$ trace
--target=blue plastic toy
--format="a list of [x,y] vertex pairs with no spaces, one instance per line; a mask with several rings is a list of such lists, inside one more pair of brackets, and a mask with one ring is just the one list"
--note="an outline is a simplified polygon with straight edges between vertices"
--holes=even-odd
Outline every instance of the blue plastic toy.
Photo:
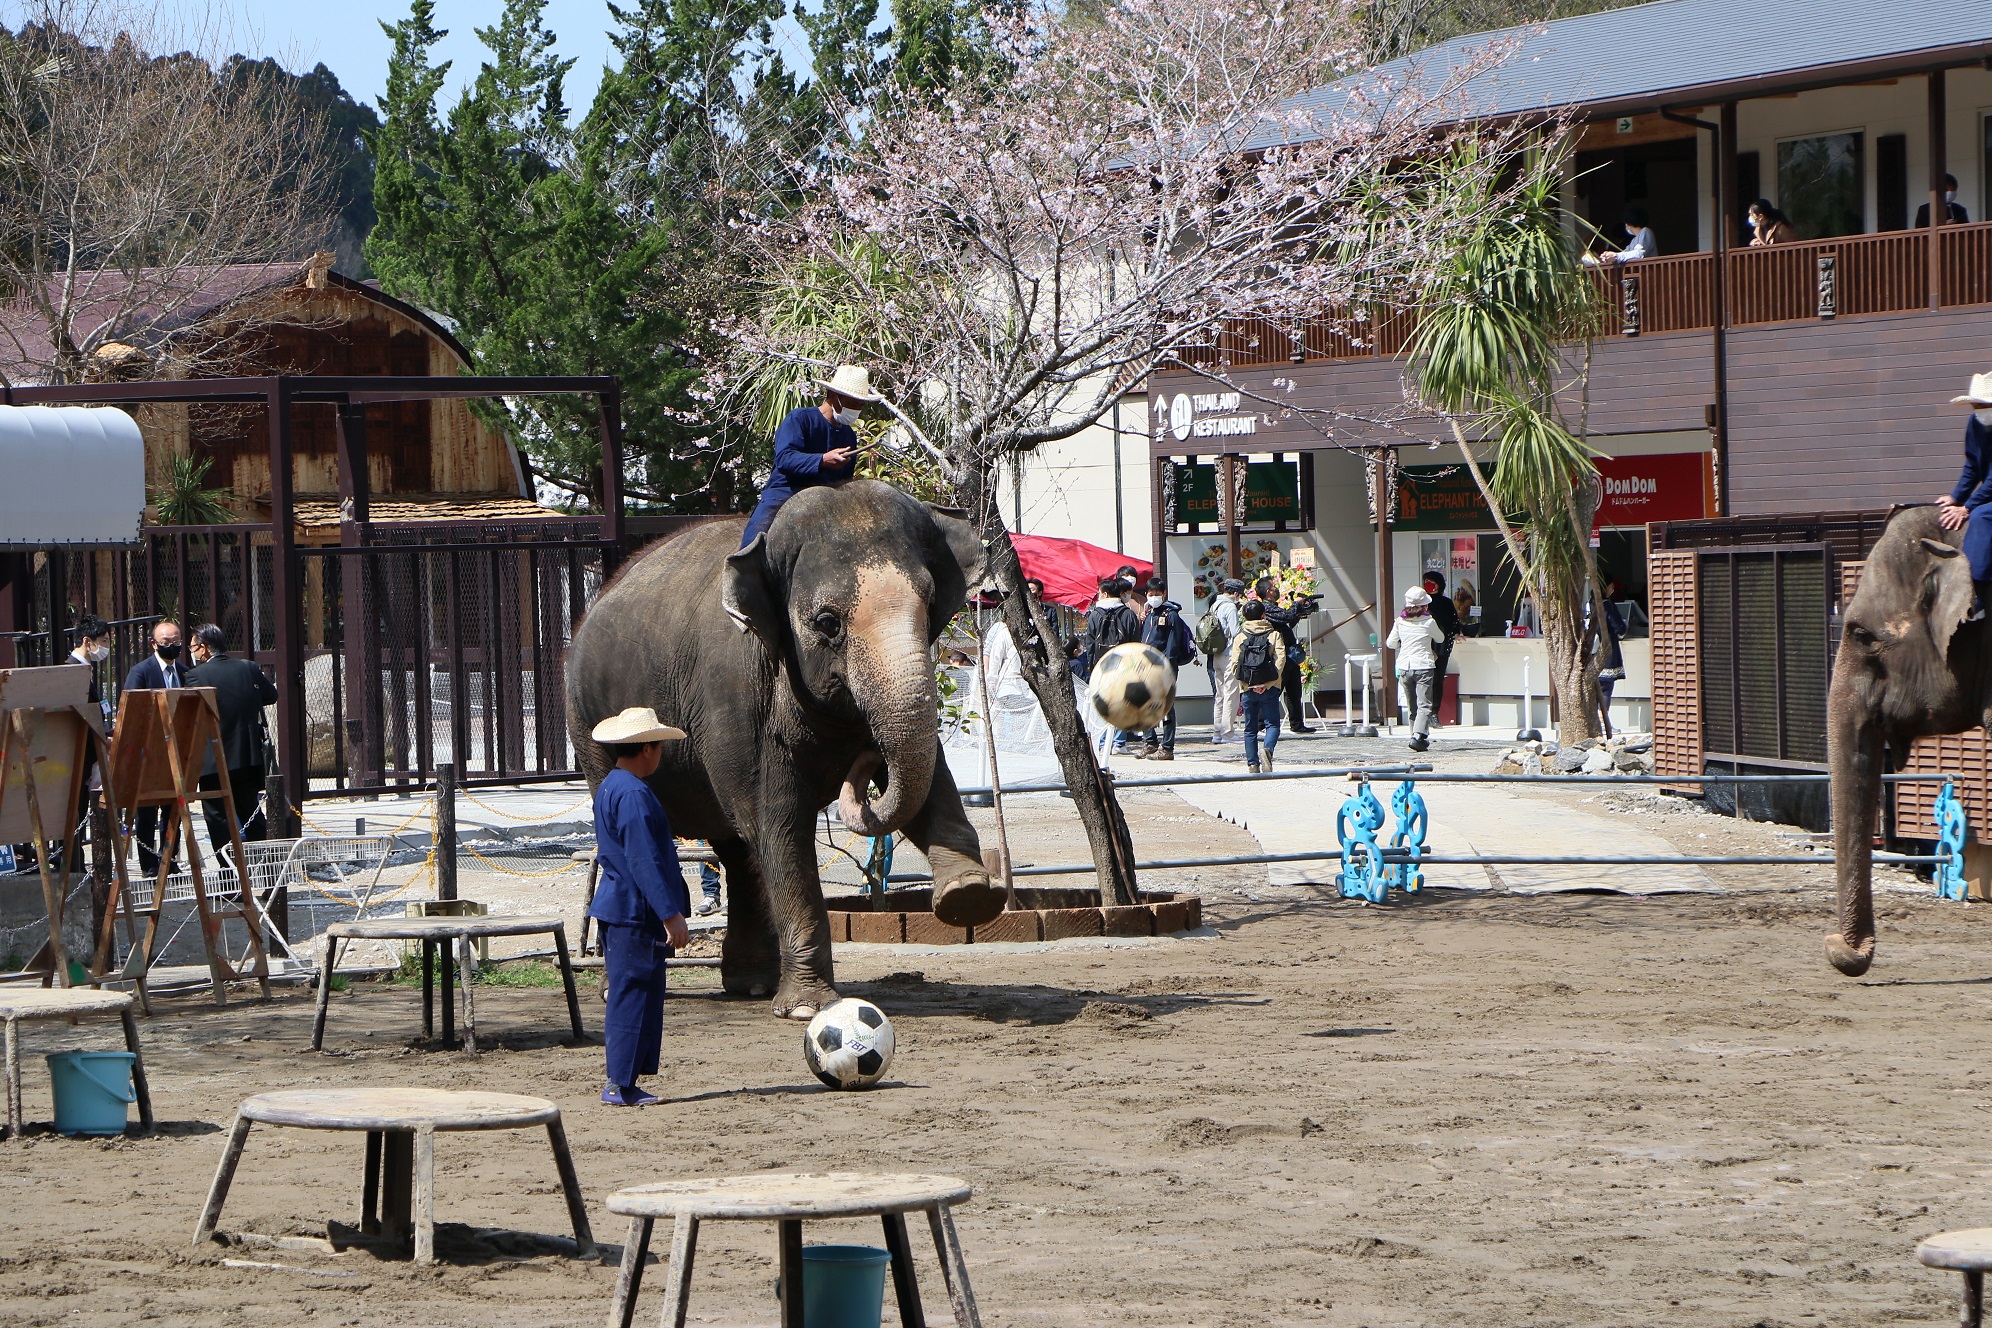
[[1412,780],[1406,779],[1399,784],[1393,796],[1391,804],[1396,826],[1389,847],[1407,852],[1407,859],[1386,863],[1384,870],[1387,885],[1412,893],[1419,891],[1425,883],[1421,865],[1429,828],[1429,814],[1425,801]]
[[1933,817],[1938,830],[1937,855],[1944,860],[1936,864],[1933,875],[1938,896],[1950,900],[1964,900],[1966,893],[1966,882],[1964,874],[1964,846],[1968,831],[1968,820],[1965,808],[1955,794],[1952,781],[1946,778],[1934,804]]
[[1356,792],[1346,798],[1338,813],[1338,840],[1343,854],[1340,878],[1340,893],[1343,898],[1361,898],[1373,903],[1384,902],[1390,883],[1382,862],[1375,834],[1384,824],[1385,811],[1366,781],[1360,781]]

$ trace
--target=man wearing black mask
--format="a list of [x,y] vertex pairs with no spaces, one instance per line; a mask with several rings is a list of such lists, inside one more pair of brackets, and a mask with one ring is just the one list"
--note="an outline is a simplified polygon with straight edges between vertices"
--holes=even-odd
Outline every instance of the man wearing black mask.
[[[154,652],[133,664],[124,681],[123,690],[176,688],[182,686],[185,669],[180,625],[169,619],[162,619],[153,627]],[[137,815],[135,839],[141,868],[148,877],[157,878],[160,861],[162,819],[160,808],[142,808]],[[169,873],[177,868],[169,865]]]

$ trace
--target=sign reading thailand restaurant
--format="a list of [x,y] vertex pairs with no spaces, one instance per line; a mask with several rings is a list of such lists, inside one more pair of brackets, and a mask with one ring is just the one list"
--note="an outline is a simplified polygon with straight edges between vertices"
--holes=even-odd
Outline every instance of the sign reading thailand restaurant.
[[[1278,522],[1296,523],[1303,518],[1297,462],[1250,462],[1245,467],[1245,510],[1242,525],[1249,527],[1268,526]],[[1175,464],[1174,527],[1180,529],[1195,525],[1221,526],[1224,518],[1219,499],[1218,467],[1210,463]]]
[[[1597,459],[1603,489],[1594,528],[1638,526],[1649,522],[1702,519],[1714,512],[1712,457],[1707,453],[1676,453],[1655,455]],[[1465,465],[1404,467],[1399,473],[1399,509],[1395,527],[1406,530],[1493,530],[1493,517]]]
[[1247,407],[1241,413],[1241,394],[1237,392],[1185,392],[1174,395],[1160,394],[1151,401],[1150,418],[1154,422],[1155,440],[1159,443],[1166,438],[1181,442],[1197,439],[1248,436],[1258,432],[1258,416]]

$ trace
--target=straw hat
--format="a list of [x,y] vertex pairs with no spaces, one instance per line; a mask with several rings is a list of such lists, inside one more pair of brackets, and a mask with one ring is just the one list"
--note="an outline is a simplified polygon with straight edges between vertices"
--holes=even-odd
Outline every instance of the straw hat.
[[884,399],[882,395],[873,390],[868,369],[861,366],[846,364],[838,367],[830,379],[812,379],[815,384],[848,400],[869,404],[874,404]]
[[591,732],[591,736],[597,743],[608,744],[646,743],[682,739],[687,736],[683,730],[664,724],[653,709],[648,707],[631,707],[597,724]]
[[1979,373],[1972,376],[1967,392],[1963,395],[1952,398],[1952,404],[1968,404],[1976,408],[1992,407],[1992,373]]
[[1428,605],[1432,602],[1431,597],[1421,586],[1415,586],[1406,590],[1404,600],[1406,607],[1420,607]]

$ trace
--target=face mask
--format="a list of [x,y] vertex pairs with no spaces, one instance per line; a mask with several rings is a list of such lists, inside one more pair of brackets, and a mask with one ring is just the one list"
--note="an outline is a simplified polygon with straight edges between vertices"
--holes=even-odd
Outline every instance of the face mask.
[[1164,597],[1159,595],[1150,595],[1146,597],[1146,603],[1151,607],[1159,607],[1164,601]]
[[110,650],[105,645],[86,649],[86,658],[93,664],[104,662],[110,656]]
[[1951,204],[1955,202],[1956,195],[1956,191],[1946,191],[1944,195],[1944,200],[1946,204]]
[[861,410],[857,408],[846,408],[835,413],[834,417],[835,421],[848,427],[854,425],[861,417]]
[[169,662],[178,659],[182,653],[183,647],[179,642],[156,646],[156,652],[160,658]]
[[1980,424],[1988,427],[1992,427],[1992,409],[1978,409],[1973,412],[1975,417]]

